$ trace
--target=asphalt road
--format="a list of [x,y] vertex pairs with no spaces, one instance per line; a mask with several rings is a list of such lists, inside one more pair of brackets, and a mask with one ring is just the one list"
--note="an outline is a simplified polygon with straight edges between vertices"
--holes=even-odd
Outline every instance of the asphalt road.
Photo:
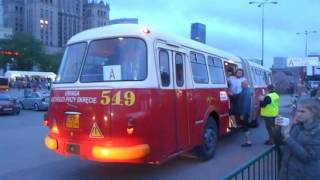
[[[217,151],[215,158],[207,162],[201,162],[191,157],[181,156],[171,160],[161,165],[146,165],[114,164],[100,163],[83,160],[77,157],[64,157],[56,154],[46,149],[44,145],[44,138],[48,131],[42,124],[42,120],[44,112],[39,112],[23,110],[20,115],[0,115],[0,180],[15,179],[86,179],[183,179],[220,179],[231,171],[238,167],[256,155],[270,147],[262,144],[266,138],[267,134],[264,126],[261,122],[259,128],[252,129],[253,146],[249,148],[243,148],[239,146],[244,140],[244,136],[241,131],[230,134],[220,139]],[[290,108],[282,106],[280,110],[282,115],[289,116]]]

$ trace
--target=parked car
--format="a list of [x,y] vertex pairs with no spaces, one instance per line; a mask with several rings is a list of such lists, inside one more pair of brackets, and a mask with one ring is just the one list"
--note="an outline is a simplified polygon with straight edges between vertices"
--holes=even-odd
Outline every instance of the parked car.
[[0,113],[3,114],[19,114],[21,109],[19,101],[16,99],[7,94],[1,93],[0,94]]
[[25,94],[25,95],[21,102],[23,110],[24,109],[32,109],[36,111],[41,110],[47,110],[48,108],[49,100],[49,96],[50,96],[48,92],[32,92]]

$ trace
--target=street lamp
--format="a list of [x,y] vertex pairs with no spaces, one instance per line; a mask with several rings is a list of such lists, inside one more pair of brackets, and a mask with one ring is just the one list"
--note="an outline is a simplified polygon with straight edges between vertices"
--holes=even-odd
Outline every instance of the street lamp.
[[316,33],[318,32],[314,30],[312,31],[305,30],[304,32],[298,32],[295,34],[300,35],[305,35],[305,57],[309,56],[308,55],[308,34]]
[[258,6],[259,8],[262,7],[262,24],[261,22],[262,26],[262,43],[261,58],[261,65],[263,65],[264,57],[264,8],[265,4],[278,4],[278,2],[276,1],[263,0],[261,1],[250,1],[249,4],[257,4],[257,8]]

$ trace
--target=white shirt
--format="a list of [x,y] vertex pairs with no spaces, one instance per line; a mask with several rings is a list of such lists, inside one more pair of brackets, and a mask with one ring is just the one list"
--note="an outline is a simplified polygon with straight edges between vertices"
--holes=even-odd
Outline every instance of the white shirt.
[[230,90],[232,94],[237,94],[241,93],[242,89],[241,85],[242,81],[247,80],[243,77],[238,78],[235,76],[230,76],[228,79],[230,86]]

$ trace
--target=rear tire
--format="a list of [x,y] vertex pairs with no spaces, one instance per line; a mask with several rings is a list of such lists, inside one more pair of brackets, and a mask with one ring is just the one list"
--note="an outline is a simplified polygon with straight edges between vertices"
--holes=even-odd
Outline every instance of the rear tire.
[[19,106],[18,109],[17,107],[14,114],[19,115],[21,110]]
[[217,125],[214,118],[210,117],[209,117],[204,131],[203,140],[203,144],[195,148],[196,153],[199,158],[203,161],[207,161],[213,158],[215,154],[218,140],[218,130]]

